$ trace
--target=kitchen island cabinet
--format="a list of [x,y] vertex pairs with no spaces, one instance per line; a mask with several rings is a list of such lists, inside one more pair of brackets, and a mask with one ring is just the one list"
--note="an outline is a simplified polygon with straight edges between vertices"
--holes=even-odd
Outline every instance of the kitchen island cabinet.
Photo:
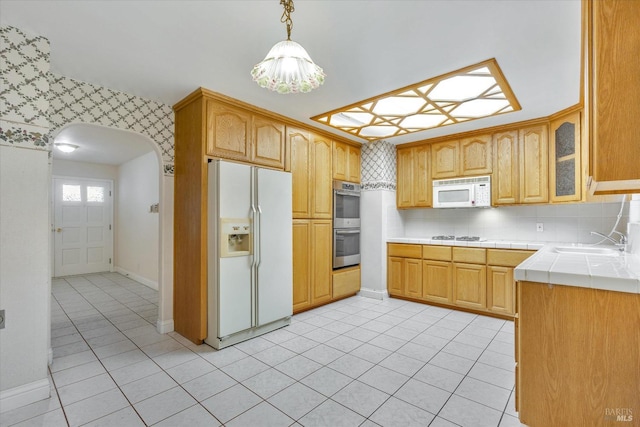
[[522,281],[517,286],[516,353],[516,405],[521,422],[529,426],[586,426],[637,425],[640,414],[640,317],[640,294]]

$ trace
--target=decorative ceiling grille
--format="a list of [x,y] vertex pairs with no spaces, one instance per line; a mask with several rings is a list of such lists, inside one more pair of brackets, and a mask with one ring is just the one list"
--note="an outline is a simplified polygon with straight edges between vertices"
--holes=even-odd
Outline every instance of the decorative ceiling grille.
[[369,141],[379,140],[492,116],[520,110],[521,107],[503,75],[495,59],[490,60],[433,78],[313,117],[311,119]]

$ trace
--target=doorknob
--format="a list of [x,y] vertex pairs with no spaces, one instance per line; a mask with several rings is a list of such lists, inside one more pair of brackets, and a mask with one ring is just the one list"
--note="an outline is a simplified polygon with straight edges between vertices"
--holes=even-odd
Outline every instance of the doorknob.
[[57,232],[59,233],[62,232],[62,228],[57,228],[56,231]]

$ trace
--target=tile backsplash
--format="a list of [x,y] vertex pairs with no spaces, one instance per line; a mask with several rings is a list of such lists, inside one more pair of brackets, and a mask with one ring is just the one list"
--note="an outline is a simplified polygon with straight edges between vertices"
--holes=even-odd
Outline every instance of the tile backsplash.
[[[600,202],[591,203],[526,206],[513,206],[483,209],[420,209],[399,211],[399,217],[387,216],[395,222],[389,226],[390,237],[429,237],[435,235],[475,235],[494,240],[595,243],[601,240],[598,236],[590,235],[590,230],[608,234],[616,222],[621,202]],[[620,221],[616,231],[626,232],[626,225],[628,221],[629,203],[625,202]],[[536,223],[543,223],[544,232],[536,231]],[[389,206],[389,210],[396,210],[395,206]]]

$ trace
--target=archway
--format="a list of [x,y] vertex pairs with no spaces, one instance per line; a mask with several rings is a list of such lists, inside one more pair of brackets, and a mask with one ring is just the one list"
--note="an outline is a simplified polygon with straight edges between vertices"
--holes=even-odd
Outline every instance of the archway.
[[[157,184],[158,219],[157,224],[157,252],[155,256],[155,270],[157,274],[158,302],[158,314],[156,325],[158,331],[163,333],[173,330],[173,316],[171,304],[167,304],[167,287],[171,286],[172,280],[167,280],[167,272],[172,270],[163,268],[167,256],[166,252],[172,239],[171,219],[173,187],[167,189],[161,149],[158,144],[145,135],[129,130],[89,123],[75,123],[62,126],[50,135],[54,143],[65,142],[79,146],[77,151],[67,156],[61,156],[54,150],[53,159],[52,175],[56,175],[56,159],[60,163],[65,159],[67,169],[72,162],[78,162],[71,169],[77,168],[79,164],[92,165],[93,172],[88,175],[96,174],[96,170],[104,169],[99,165],[116,165],[119,171],[126,166],[129,171],[140,164],[139,159],[144,159],[149,166],[148,157],[155,158],[155,171],[147,166],[144,171],[155,173]],[[115,252],[114,265],[122,263],[122,258],[117,255],[123,253],[124,246],[119,244],[113,247]],[[117,235],[117,230],[124,225],[116,220],[113,236]],[[131,274],[132,278],[147,284],[137,276]],[[171,194],[170,200],[166,200],[167,193]],[[123,206],[119,206],[118,210],[125,210]],[[125,271],[131,271],[126,268],[121,269]]]

